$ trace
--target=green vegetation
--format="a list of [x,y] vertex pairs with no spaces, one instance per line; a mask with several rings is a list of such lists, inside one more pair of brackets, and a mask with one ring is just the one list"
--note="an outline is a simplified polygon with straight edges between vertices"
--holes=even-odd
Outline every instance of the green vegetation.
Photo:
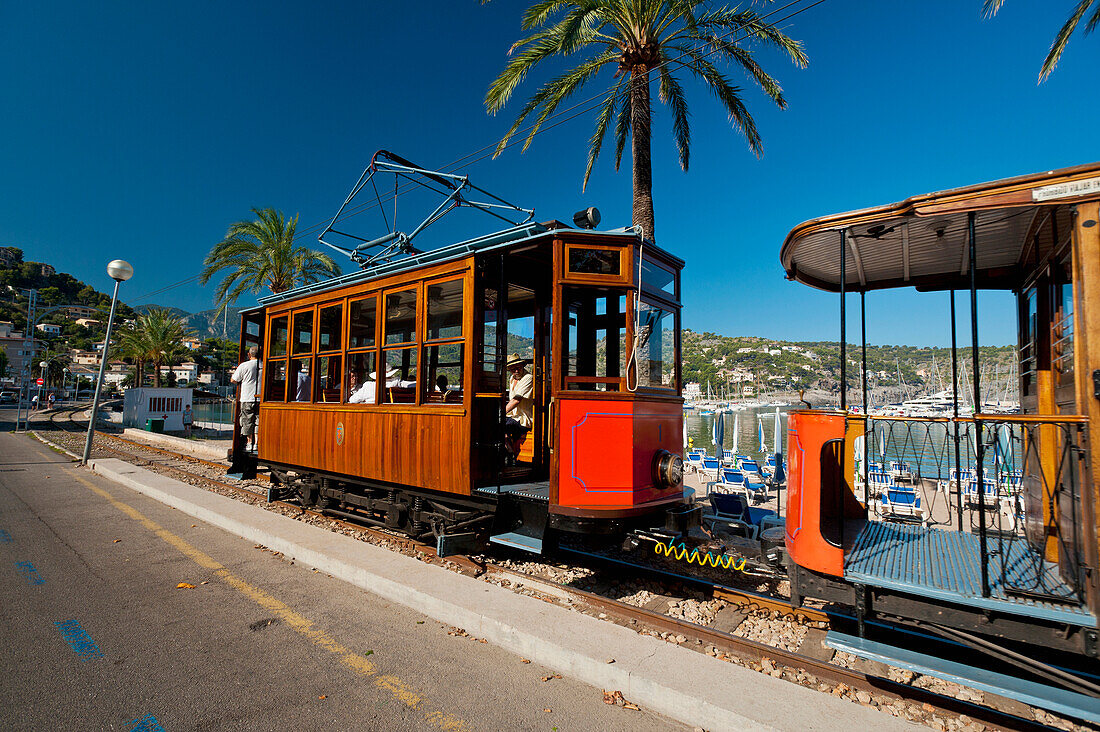
[[618,170],[628,136],[631,140],[634,224],[643,227],[645,236],[655,242],[651,162],[651,108],[650,81],[656,76],[659,100],[669,106],[673,121],[673,133],[682,170],[688,170],[690,141],[689,113],[682,81],[686,75],[709,89],[725,109],[733,127],[744,135],[753,153],[762,155],[762,142],[753,119],[742,99],[742,89],[731,82],[718,66],[725,64],[737,65],[781,108],[787,107],[779,83],[759,66],[739,40],[749,38],[756,48],[771,46],[783,51],[800,68],[807,64],[802,43],[791,39],[750,10],[724,7],[711,10],[702,0],[540,0],[526,9],[521,30],[531,33],[510,48],[512,59],[490,86],[485,101],[490,114],[500,111],[529,73],[544,60],[561,66],[559,57],[574,65],[533,94],[496,148],[498,156],[521,126],[534,115],[524,146],[525,150],[549,116],[604,69],[614,69],[591,136],[584,181],[586,185],[605,138],[614,121],[615,166]]
[[[755,388],[793,392],[802,389],[815,389],[831,392],[839,390],[840,370],[840,345],[834,342],[786,342],[754,337],[733,337],[684,330],[682,334],[683,382],[709,383],[715,391],[737,384],[739,375],[750,375]],[[951,374],[951,352],[949,348],[939,348],[869,344],[867,348],[867,368],[869,385],[873,389],[884,387],[911,394],[950,388]],[[979,358],[983,369],[1005,381],[1012,372],[1015,355],[1014,346],[980,347]],[[849,388],[858,389],[860,384],[861,350],[859,344],[849,344],[847,350]],[[968,349],[965,355],[960,354],[960,369],[970,369]]]
[[257,295],[264,287],[273,293],[285,292],[295,287],[340,274],[340,267],[326,254],[295,244],[297,216],[286,220],[282,213],[270,208],[262,209],[252,208],[257,220],[242,220],[231,225],[224,239],[213,247],[205,259],[200,283],[204,285],[221,272],[228,273],[216,288],[215,301],[220,308],[229,306],[247,291]]
[[[145,364],[151,364],[153,368],[154,387],[162,387],[161,367],[174,365],[188,351],[182,344],[183,339],[193,337],[193,332],[177,317],[167,309],[154,309],[138,316],[132,325],[121,329],[119,350],[123,357],[133,360],[136,366],[136,373],[143,373]],[[170,374],[173,385],[176,378]]]
[[[1078,0],[1076,7],[1057,34],[1042,65],[1039,81],[1045,81],[1053,71],[1064,51],[1070,38],[1086,15],[1090,15],[1084,27],[1084,34],[1088,36],[1100,23],[1100,0]],[[983,0],[983,13],[987,18],[995,15],[1001,8],[1005,0]]]

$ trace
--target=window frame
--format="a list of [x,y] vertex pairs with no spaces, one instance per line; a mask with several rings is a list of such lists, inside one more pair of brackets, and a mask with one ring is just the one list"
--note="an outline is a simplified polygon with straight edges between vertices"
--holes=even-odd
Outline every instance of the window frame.
[[[618,244],[608,244],[565,240],[563,244],[563,251],[561,263],[561,282],[571,284],[606,286],[629,285],[632,279],[633,247],[630,243]],[[618,251],[620,256],[620,273],[616,275],[571,272],[569,268],[570,253],[575,249],[586,249],[606,251]]]
[[[455,275],[451,274],[421,281],[424,305],[422,338],[418,342],[419,352],[417,366],[417,403],[434,408],[442,406],[452,406],[466,403],[467,391],[466,384],[469,366],[469,350],[467,341],[471,338],[467,324],[467,305],[472,295],[470,291],[472,285],[466,272]],[[428,399],[428,389],[432,385],[426,377],[421,377],[428,362],[427,353],[429,347],[455,345],[460,347],[461,359],[460,363],[461,373],[461,400],[454,402],[441,401],[433,402]],[[428,288],[451,282],[460,282],[462,295],[460,310],[461,335],[428,339],[428,325],[429,311],[427,295]]]

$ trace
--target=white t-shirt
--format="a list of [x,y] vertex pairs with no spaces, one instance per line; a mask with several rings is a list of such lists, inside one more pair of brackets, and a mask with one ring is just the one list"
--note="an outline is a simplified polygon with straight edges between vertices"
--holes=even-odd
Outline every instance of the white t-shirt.
[[254,402],[259,401],[259,391],[261,367],[258,359],[251,359],[242,363],[236,368],[231,380],[241,384],[240,397],[240,402]]
[[376,381],[367,381],[353,393],[348,398],[349,403],[360,403],[373,404],[375,401]]
[[509,400],[519,399],[518,405],[506,415],[515,419],[524,427],[530,428],[533,424],[533,375],[527,372],[518,381],[510,380]]

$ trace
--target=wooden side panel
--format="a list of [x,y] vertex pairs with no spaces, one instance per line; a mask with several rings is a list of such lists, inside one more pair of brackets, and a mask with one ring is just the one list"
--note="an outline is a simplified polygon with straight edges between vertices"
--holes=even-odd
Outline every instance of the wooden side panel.
[[[1092,202],[1077,207],[1073,240],[1073,268],[1075,311],[1074,357],[1077,382],[1078,413],[1089,417],[1086,448],[1089,452],[1090,475],[1084,478],[1081,500],[1086,562],[1095,569],[1100,563],[1100,530],[1097,525],[1100,506],[1100,402],[1094,395],[1093,372],[1100,368],[1100,204]],[[1100,577],[1094,576],[1090,578],[1090,605],[1095,613],[1100,606]]]
[[381,407],[373,409],[300,407],[291,405],[263,404],[260,411],[259,457],[305,468],[465,495],[471,492],[469,468],[470,441],[469,423],[465,410],[419,409],[415,411]]

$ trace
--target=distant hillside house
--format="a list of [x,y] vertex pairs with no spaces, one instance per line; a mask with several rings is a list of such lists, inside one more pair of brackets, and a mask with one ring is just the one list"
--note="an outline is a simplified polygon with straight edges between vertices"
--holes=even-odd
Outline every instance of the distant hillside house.
[[737,350],[738,355],[739,354],[752,353],[758,350],[754,347],[742,347]]
[[182,342],[183,346],[188,349],[194,351],[200,350],[202,346],[202,341],[197,338],[184,338]]
[[95,316],[98,312],[95,308],[77,305],[73,305],[64,308],[60,311],[70,318],[89,318]]
[[701,397],[701,385],[696,382],[691,382],[684,385],[683,393],[684,399],[697,399]]
[[80,325],[87,328],[99,327],[102,323],[100,320],[92,318],[77,318],[75,321],[77,325]]
[[61,334],[62,329],[60,325],[45,323],[36,325],[37,330],[51,336],[56,336]]
[[800,346],[794,345],[784,345],[781,349],[792,352],[801,352],[804,350]]
[[7,267],[11,267],[18,263],[21,259],[19,252],[19,250],[13,247],[0,247],[0,265]]
[[99,358],[98,354],[93,351],[85,351],[77,349],[71,349],[69,353],[72,363],[79,365],[89,365],[98,364]]
[[56,272],[55,268],[52,265],[44,263],[30,263],[38,266],[40,275],[43,277],[48,277],[53,276]]
[[161,372],[162,376],[166,376],[170,373],[174,374],[178,382],[188,383],[198,380],[199,368],[197,363],[191,362],[186,362],[175,366],[161,366]]
[[38,356],[46,351],[46,345],[44,341],[33,339],[30,347],[24,346],[24,333],[13,330],[13,323],[5,321],[0,321],[0,346],[8,356],[9,368],[8,375],[13,378],[20,376],[26,363],[31,360],[37,360]]

